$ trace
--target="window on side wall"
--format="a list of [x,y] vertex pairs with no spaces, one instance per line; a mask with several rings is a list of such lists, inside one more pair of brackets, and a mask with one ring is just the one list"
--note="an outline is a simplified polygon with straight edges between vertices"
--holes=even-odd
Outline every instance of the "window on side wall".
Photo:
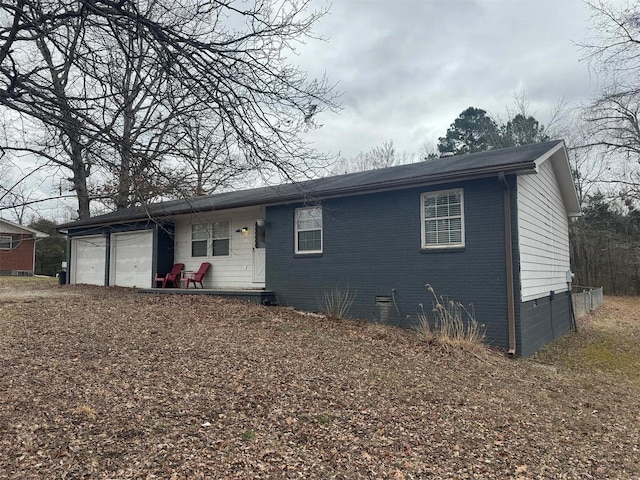
[[209,227],[207,224],[193,224],[192,227],[192,238],[191,253],[192,257],[203,257],[207,256],[208,249]]
[[322,206],[311,207],[297,208],[295,211],[295,252],[303,254],[310,253],[322,253]]
[[422,248],[438,248],[463,247],[465,243],[463,189],[422,193],[421,198],[422,222]]
[[22,236],[18,235],[0,235],[0,250],[12,250],[17,248],[20,244]]
[[3,236],[0,236],[0,250],[8,250],[12,249],[13,245],[13,240],[12,236],[5,235],[1,235]]
[[230,221],[219,221],[212,224],[212,256],[228,256],[230,253]]

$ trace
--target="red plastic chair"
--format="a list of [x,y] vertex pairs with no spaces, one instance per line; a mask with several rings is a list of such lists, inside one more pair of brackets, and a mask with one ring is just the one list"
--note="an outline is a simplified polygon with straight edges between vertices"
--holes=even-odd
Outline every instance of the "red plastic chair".
[[211,265],[210,263],[204,261],[201,265],[198,271],[191,278],[187,278],[186,288],[188,289],[191,282],[193,282],[195,288],[197,288],[195,283],[199,283],[201,288],[204,288],[202,282],[203,279]]
[[170,272],[166,274],[156,274],[154,281],[154,285],[158,286],[157,285],[158,282],[162,282],[161,288],[166,288],[168,283],[172,283],[174,286],[178,288],[181,276],[181,272],[184,268],[184,263],[175,263]]

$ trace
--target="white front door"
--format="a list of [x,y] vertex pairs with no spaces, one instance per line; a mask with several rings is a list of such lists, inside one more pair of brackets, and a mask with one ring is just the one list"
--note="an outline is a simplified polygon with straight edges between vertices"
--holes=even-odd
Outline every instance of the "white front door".
[[266,231],[264,219],[255,219],[254,224],[253,260],[253,283],[265,283],[266,242]]
[[75,237],[71,239],[71,270],[70,283],[75,284],[105,285],[106,240],[105,236],[87,236],[85,237]]
[[127,287],[150,288],[152,285],[152,261],[153,239],[153,231],[149,230],[144,231],[113,234],[111,238],[110,279],[110,284],[120,286]]

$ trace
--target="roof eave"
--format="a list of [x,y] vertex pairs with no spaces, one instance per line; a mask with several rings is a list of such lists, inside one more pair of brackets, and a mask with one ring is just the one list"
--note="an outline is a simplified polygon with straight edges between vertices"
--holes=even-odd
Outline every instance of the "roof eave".
[[[509,167],[499,166],[462,171],[438,175],[432,175],[415,177],[410,180],[379,182],[356,187],[327,190],[320,192],[309,192],[306,197],[316,198],[320,199],[330,197],[370,193],[407,188],[417,186],[435,185],[449,183],[455,181],[464,181],[493,176],[499,173],[510,174],[520,174],[535,173],[535,165],[531,162],[521,162],[523,163],[509,165]],[[272,204],[280,204],[302,199],[305,197],[301,195],[293,195],[289,198],[282,198]]]
[[49,236],[48,234],[39,231],[8,220],[1,218],[0,217],[0,221],[19,229],[29,232],[33,234],[35,238],[45,238]]
[[570,217],[582,216],[581,207],[570,166],[568,152],[563,141],[558,146],[551,151],[551,155],[546,156],[551,162],[553,168],[559,183],[559,186],[567,214]]
[[419,176],[408,180],[404,179],[372,183],[345,188],[340,188],[317,191],[310,190],[306,192],[302,189],[294,193],[283,195],[276,195],[271,199],[249,200],[218,205],[212,204],[210,208],[196,210],[192,205],[169,212],[159,207],[155,213],[152,204],[142,213],[125,218],[94,222],[90,219],[82,223],[75,222],[59,226],[57,231],[67,234],[72,230],[90,227],[96,227],[145,220],[165,219],[201,211],[226,210],[230,209],[262,205],[279,205],[303,200],[333,198],[341,196],[358,195],[383,191],[394,190],[423,185],[434,185],[452,182],[469,180],[496,175],[500,173],[509,174],[525,174],[536,173],[536,164],[532,160],[518,163],[501,166],[484,167],[440,174]]

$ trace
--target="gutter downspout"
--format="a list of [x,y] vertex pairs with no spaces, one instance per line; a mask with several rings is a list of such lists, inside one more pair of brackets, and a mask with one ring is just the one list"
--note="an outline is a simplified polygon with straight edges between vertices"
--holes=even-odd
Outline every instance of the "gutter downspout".
[[504,185],[503,195],[504,215],[505,254],[506,264],[507,299],[508,313],[509,348],[508,356],[515,356],[516,352],[515,312],[514,288],[513,267],[512,236],[511,205],[510,206],[511,196],[511,191],[505,176],[504,172],[500,172],[497,177]]

